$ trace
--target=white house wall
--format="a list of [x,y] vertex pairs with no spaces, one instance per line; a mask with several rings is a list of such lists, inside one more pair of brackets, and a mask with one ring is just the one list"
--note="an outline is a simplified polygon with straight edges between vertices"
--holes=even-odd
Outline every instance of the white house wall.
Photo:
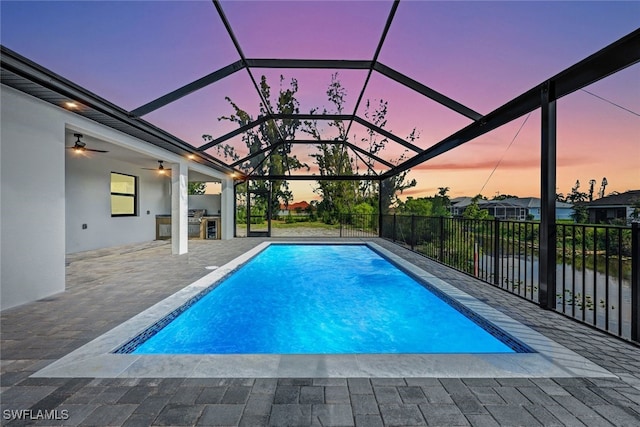
[[[67,149],[66,160],[66,253],[70,253],[134,243],[150,241],[155,239],[155,214],[171,214],[170,182],[168,177],[160,176],[153,171],[143,170],[138,166],[129,163],[112,160],[98,153],[93,153],[90,157],[76,156],[73,151]],[[126,217],[111,217],[110,198],[110,172],[138,176],[138,216]],[[86,223],[86,229],[82,228]]]
[[233,238],[235,233],[234,217],[235,213],[235,191],[233,179],[229,178],[222,179],[221,206],[222,211],[221,222],[221,238],[224,240]]
[[0,308],[4,309],[49,296],[65,290],[65,209],[64,134],[65,112],[7,87],[2,85],[0,94],[1,114],[0,128],[1,240],[1,255]]
[[[65,131],[79,132],[170,163],[186,163],[180,156],[149,144],[6,86],[0,84],[0,210],[0,311],[64,291],[65,287],[65,254],[78,251],[155,240],[155,215],[171,213],[171,182],[158,180],[153,171],[143,171],[134,164],[107,159],[95,154],[83,161],[65,158],[72,153],[65,149]],[[111,171],[139,176],[139,216],[111,218],[109,186]],[[233,238],[233,181],[225,174],[197,164],[189,164],[187,168],[223,180],[222,213],[222,239]],[[184,231],[186,236],[186,212],[185,208]]]
[[211,216],[220,215],[221,211],[221,194],[204,194],[200,195],[188,195],[188,206],[190,210],[195,209],[206,209],[207,215]]

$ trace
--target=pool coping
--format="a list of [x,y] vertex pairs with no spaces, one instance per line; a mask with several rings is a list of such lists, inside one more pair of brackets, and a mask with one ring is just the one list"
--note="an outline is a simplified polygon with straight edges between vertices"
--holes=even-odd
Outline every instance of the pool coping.
[[[295,377],[318,378],[370,377],[505,378],[526,377],[617,377],[605,369],[495,309],[397,255],[372,242],[362,242],[385,257],[418,280],[424,281],[468,308],[537,352],[531,353],[482,354],[379,354],[301,355],[281,354],[215,355],[158,355],[114,354],[114,350],[126,343],[163,317],[238,268],[271,244],[302,244],[298,241],[264,242],[88,343],[33,374],[32,377],[171,378],[270,378]],[[354,242],[315,241],[310,244],[359,244]]]

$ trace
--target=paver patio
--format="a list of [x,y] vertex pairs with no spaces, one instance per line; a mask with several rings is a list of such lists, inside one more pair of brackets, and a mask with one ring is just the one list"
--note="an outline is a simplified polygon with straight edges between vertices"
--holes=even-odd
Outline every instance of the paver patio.
[[[372,239],[377,243],[608,370],[619,378],[218,378],[29,378],[31,374],[95,338],[208,273],[207,266],[221,266],[265,240],[258,238],[240,238],[229,241],[189,241],[189,254],[172,257],[168,241],[89,252],[67,257],[67,292],[46,299],[1,312],[1,395],[2,423],[8,425],[242,425],[405,426],[409,425],[472,426],[518,425],[529,426],[640,426],[640,348],[549,311],[413,253],[383,239]],[[9,420],[12,411],[32,410],[15,413],[33,417],[58,416],[58,420]]]

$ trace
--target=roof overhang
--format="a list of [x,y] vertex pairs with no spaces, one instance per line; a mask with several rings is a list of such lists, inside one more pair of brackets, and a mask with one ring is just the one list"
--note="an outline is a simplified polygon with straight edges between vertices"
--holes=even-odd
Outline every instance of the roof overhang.
[[104,125],[181,156],[188,157],[191,161],[227,174],[235,173],[241,175],[242,173],[207,154],[199,151],[193,146],[144,120],[134,117],[127,111],[20,55],[4,46],[0,46],[1,83],[54,105],[64,108],[66,102],[73,102],[79,106],[73,109],[65,108],[69,111]]

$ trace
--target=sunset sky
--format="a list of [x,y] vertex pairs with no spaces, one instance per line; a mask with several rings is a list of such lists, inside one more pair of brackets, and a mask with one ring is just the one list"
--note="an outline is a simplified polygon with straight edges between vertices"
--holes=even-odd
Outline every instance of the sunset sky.
[[[559,72],[638,28],[640,21],[640,1],[564,2],[401,1],[378,61],[485,115],[489,112]],[[197,1],[1,1],[0,6],[2,44],[129,111],[240,59],[210,0]],[[558,101],[558,192],[567,193],[578,179],[586,192],[590,178],[597,180],[596,191],[603,177],[608,179],[607,193],[640,188],[640,63]],[[222,6],[247,58],[372,59],[392,3],[388,1],[222,1]],[[434,195],[438,187],[450,187],[452,196],[510,194],[539,197],[540,113],[536,111],[413,169],[408,177],[417,179],[419,185],[405,193],[414,197]],[[259,100],[245,69],[143,117],[194,146],[203,145],[202,134],[223,135],[236,126],[217,118],[233,113],[225,99],[226,95],[256,118]],[[389,103],[386,129],[404,138],[415,128],[421,136],[414,144],[426,149],[472,121],[374,72],[363,97],[376,104],[381,98]],[[298,80],[301,112],[305,113],[315,107],[330,107],[324,95],[334,70],[255,70],[256,79],[265,73],[275,92],[280,75]],[[338,77],[347,91],[345,113],[352,113],[366,77],[366,71],[341,70]],[[294,183],[295,201],[313,199],[312,183]],[[395,164],[402,151],[391,142],[381,157]],[[356,143],[364,135],[364,127],[353,125],[349,138]],[[364,101],[356,113],[364,117]],[[309,157],[302,146],[299,157]]]

